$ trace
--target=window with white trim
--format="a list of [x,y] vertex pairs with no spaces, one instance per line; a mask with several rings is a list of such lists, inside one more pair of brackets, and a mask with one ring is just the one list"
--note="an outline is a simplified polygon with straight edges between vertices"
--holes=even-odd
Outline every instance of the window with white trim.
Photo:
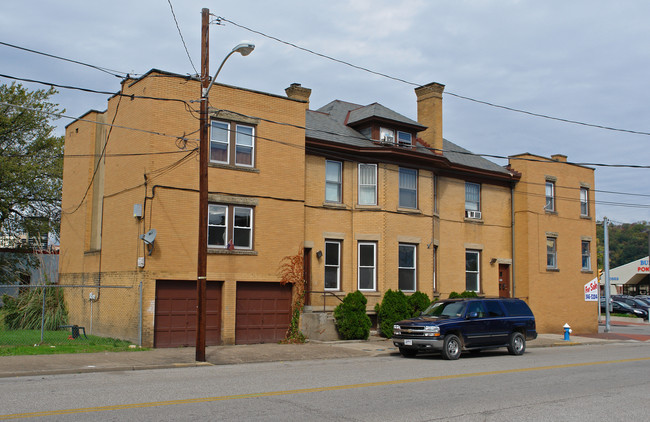
[[236,165],[246,166],[253,167],[254,135],[254,128],[250,126],[236,125],[236,135],[235,161]]
[[359,205],[377,205],[377,164],[366,164],[360,163],[358,167],[358,181],[359,185],[358,190],[358,201]]
[[557,260],[557,239],[554,237],[546,237],[547,253],[547,269],[558,269]]
[[418,174],[417,170],[399,167],[399,208],[408,208],[417,209],[417,180]]
[[400,291],[413,292],[416,290],[416,253],[417,249],[415,245],[405,244],[399,244],[398,261],[398,287]]
[[466,182],[465,185],[465,210],[477,212],[481,210],[480,203],[480,197],[481,185],[476,183]]
[[229,148],[230,124],[225,122],[217,121],[211,121],[210,142],[210,161],[221,163],[229,163]]
[[340,268],[341,246],[341,241],[325,241],[325,264],[324,287],[325,290],[340,290]]
[[412,145],[412,137],[411,133],[399,131],[397,131],[397,139],[399,144],[404,146],[408,145]]
[[581,242],[581,248],[582,266],[582,270],[586,271],[590,271],[591,269],[590,245],[590,241],[586,241],[584,240],[582,241]]
[[555,212],[555,182],[547,180],[545,184],[545,196],[546,200],[544,210],[551,212]]
[[465,290],[469,291],[480,292],[480,251],[470,250],[466,250],[466,285]]
[[209,204],[208,209],[208,247],[245,250],[249,250],[253,249],[253,208],[231,205]]
[[[215,120],[212,120],[210,134],[210,161],[214,163],[229,164],[244,167],[254,167],[255,138],[255,129],[253,126],[238,124]],[[234,125],[234,130],[231,129]]]
[[342,203],[342,162],[336,161],[326,160],[326,171],[325,202],[331,202]]
[[580,187],[580,204],[581,216],[589,216],[589,189],[584,187]]
[[372,242],[358,242],[358,290],[371,291],[376,291],[376,277],[377,273],[376,264],[376,243]]

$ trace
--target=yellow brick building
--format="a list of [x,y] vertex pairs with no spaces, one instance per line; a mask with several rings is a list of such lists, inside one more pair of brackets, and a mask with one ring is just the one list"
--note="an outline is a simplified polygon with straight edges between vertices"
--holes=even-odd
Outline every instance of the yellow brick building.
[[[556,319],[572,323],[583,332],[596,331],[596,320],[588,304],[578,302],[582,279],[592,271],[574,267],[584,258],[569,247],[570,242],[590,241],[589,252],[595,258],[595,227],[592,196],[587,198],[588,218],[579,217],[580,226],[557,222],[569,215],[563,200],[574,194],[576,207],[582,191],[562,191],[569,186],[593,188],[593,171],[557,160],[537,162],[518,155],[507,169],[485,160],[442,138],[442,84],[431,84],[416,89],[419,116],[414,121],[380,104],[359,105],[336,100],[316,110],[309,109],[310,90],[293,83],[284,97],[215,83],[210,96],[210,140],[208,255],[208,303],[207,344],[223,344],[279,341],[288,327],[291,289],[281,284],[278,271],[282,258],[304,252],[308,312],[330,312],[344,295],[358,289],[367,296],[369,314],[387,289],[425,292],[431,297],[447,297],[451,291],[473,290],[484,296],[522,296],[532,305],[542,331],[560,332]],[[199,80],[154,69],[139,79],[125,80],[104,111],[90,111],[66,127],[59,282],[85,286],[68,295],[72,323],[93,327],[94,333],[129,339],[158,347],[193,345],[196,332],[196,288],[198,205],[198,116]],[[535,183],[556,180],[558,210],[533,221],[532,216],[544,199]],[[555,233],[559,271],[543,267],[547,255],[538,242]],[[560,295],[562,308],[553,308]]]

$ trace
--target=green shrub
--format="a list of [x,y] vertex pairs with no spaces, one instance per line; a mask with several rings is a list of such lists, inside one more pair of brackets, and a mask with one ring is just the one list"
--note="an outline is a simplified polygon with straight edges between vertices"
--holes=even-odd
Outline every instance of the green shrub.
[[431,303],[431,301],[426,293],[415,291],[412,295],[408,296],[408,302],[412,309],[412,317],[419,316]]
[[465,291],[459,294],[459,293],[452,291],[449,296],[449,299],[464,298],[474,298],[478,297],[477,293],[473,291]]
[[368,339],[371,325],[371,321],[367,314],[366,309],[367,300],[363,294],[359,291],[347,294],[342,302],[334,310],[334,315],[337,329],[343,339],[347,340],[356,339]]
[[380,306],[376,306],[379,323],[379,330],[380,334],[388,338],[391,338],[393,333],[393,325],[400,320],[411,318],[413,314],[413,309],[408,299],[401,290],[392,291],[390,289],[385,293]]

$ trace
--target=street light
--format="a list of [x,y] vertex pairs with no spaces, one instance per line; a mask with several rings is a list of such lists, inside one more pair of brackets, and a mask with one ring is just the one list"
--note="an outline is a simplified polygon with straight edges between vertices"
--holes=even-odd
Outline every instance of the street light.
[[247,56],[254,50],[255,46],[252,42],[248,41],[242,41],[241,43],[234,47],[230,53],[224,58],[218,69],[207,88],[203,88],[202,97],[207,99],[209,92],[225,63],[231,55],[237,52],[243,56]]
[[216,74],[209,83],[209,9],[205,8],[202,11],[201,45],[201,86],[199,164],[199,224],[197,266],[197,321],[196,344],[196,361],[205,362],[206,330],[206,319],[207,315],[206,302],[207,249],[208,203],[208,166],[209,156],[208,94],[223,66],[229,57],[236,52],[246,56],[254,49],[254,44],[247,42],[243,42],[234,47],[230,53],[224,58]]

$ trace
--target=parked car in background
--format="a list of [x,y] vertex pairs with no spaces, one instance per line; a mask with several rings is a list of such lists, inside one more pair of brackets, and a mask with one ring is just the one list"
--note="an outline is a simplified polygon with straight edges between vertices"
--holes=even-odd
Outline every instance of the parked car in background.
[[419,352],[440,352],[445,360],[454,360],[459,358],[463,350],[476,351],[492,348],[506,347],[512,355],[522,355],[526,347],[526,340],[536,339],[537,335],[534,315],[526,303],[518,299],[473,299],[446,300],[435,302],[418,317],[398,322],[393,326],[393,343],[404,357],[413,357]]
[[[640,318],[647,319],[648,317],[648,312],[645,310],[637,308],[634,308],[626,303],[618,300],[611,300],[611,305],[610,312],[614,313],[623,314],[628,314],[636,316]],[[601,312],[605,312],[605,299],[601,298],[600,304]]]
[[645,319],[648,319],[648,314],[650,310],[650,306],[644,301],[631,296],[615,296],[613,297],[616,301],[624,303],[630,306],[635,309],[642,310],[644,314],[642,317]]

